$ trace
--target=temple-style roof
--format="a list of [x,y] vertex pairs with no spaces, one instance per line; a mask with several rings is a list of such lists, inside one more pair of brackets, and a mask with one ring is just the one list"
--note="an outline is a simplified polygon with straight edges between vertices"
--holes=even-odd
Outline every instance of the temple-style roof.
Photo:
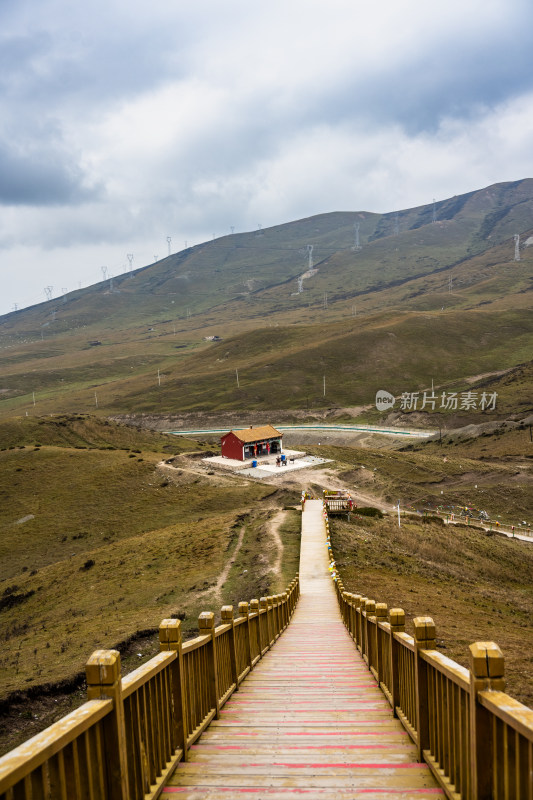
[[282,436],[282,434],[271,425],[264,425],[266,426],[252,427],[241,430],[235,430],[231,431],[241,442],[246,443],[254,442]]

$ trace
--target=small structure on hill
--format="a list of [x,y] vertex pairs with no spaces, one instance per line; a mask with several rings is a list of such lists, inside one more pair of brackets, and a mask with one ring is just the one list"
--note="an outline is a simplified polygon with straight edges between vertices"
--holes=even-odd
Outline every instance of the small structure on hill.
[[221,437],[221,453],[223,457],[242,461],[260,456],[267,456],[274,453],[281,453],[282,447],[282,434],[271,425],[256,427],[251,426],[242,430],[231,431]]
[[347,514],[349,519],[350,512],[357,507],[353,501],[350,494],[345,491],[333,491],[323,490],[326,508],[328,515],[335,514]]

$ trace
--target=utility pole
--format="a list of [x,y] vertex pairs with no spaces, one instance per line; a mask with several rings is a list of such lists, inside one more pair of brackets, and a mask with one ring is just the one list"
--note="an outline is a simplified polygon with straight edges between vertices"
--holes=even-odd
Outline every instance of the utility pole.
[[240,388],[238,372],[238,369],[236,369],[236,377],[237,387]]
[[325,398],[326,394],[326,377],[324,374],[323,379],[323,395]]

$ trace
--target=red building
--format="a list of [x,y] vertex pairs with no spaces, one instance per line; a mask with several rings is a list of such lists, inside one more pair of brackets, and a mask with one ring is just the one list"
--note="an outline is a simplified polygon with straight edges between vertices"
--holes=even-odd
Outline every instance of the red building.
[[221,456],[242,461],[260,456],[266,456],[272,453],[281,453],[282,447],[282,434],[270,425],[251,427],[243,430],[231,431],[221,437]]

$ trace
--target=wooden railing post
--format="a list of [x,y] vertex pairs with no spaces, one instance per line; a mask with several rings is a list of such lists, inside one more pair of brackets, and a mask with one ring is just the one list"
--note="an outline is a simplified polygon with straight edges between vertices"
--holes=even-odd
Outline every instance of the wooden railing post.
[[239,617],[246,617],[245,630],[245,651],[247,655],[247,665],[251,670],[252,666],[252,650],[250,629],[249,610],[248,602],[240,601],[238,607]]
[[365,656],[369,667],[372,666],[373,661],[372,648],[372,624],[368,620],[375,615],[375,601],[371,599],[365,599],[364,607],[365,613],[364,621],[365,625],[365,651],[363,655]]
[[260,600],[256,599],[252,599],[250,602],[250,613],[256,613],[257,615],[256,619],[257,623],[257,637],[258,651],[259,657],[261,657],[263,648],[261,629]]
[[261,597],[259,600],[259,616],[260,628],[261,626],[261,616],[265,619],[264,627],[266,630],[266,639],[263,641],[264,638],[262,633],[262,650],[266,648],[269,649],[270,647],[270,629],[269,625],[268,602],[267,597]]
[[365,608],[368,598],[364,596],[361,596],[360,601],[359,613],[360,619],[359,623],[360,625],[360,650],[363,657],[367,651],[366,634],[366,627]]
[[400,682],[399,657],[400,647],[394,636],[395,633],[401,633],[405,632],[405,613],[403,609],[395,608],[389,610],[389,616],[391,643],[391,661],[390,665],[391,675],[391,685],[390,689],[392,697],[392,706],[395,717],[397,715],[397,709],[400,704]]
[[229,638],[230,662],[232,681],[235,685],[236,690],[238,690],[238,675],[236,650],[235,633],[233,609],[233,605],[226,605],[221,608],[221,620],[224,625],[228,624],[230,625]]
[[361,650],[361,617],[360,613],[361,609],[361,595],[353,594],[352,597],[353,608],[354,624],[354,640],[359,650]]
[[376,621],[376,668],[378,675],[378,685],[381,685],[384,678],[384,656],[382,644],[382,636],[379,627],[379,622],[386,622],[387,612],[387,603],[377,603],[375,611]]
[[273,619],[273,597],[270,595],[266,597],[267,602],[266,606],[267,612],[267,619],[268,641],[269,647],[274,643],[275,637]]
[[349,592],[345,592],[345,598],[346,608],[344,621],[347,628],[352,637],[352,599],[353,595]]
[[483,708],[477,700],[478,693],[484,690],[505,691],[504,666],[504,658],[498,645],[493,642],[478,642],[470,645],[470,739],[471,751],[470,758],[471,774],[472,800],[490,800],[493,796],[493,771],[489,767],[493,764],[492,739],[492,728],[490,724],[490,712]]
[[218,686],[218,675],[216,653],[216,640],[214,618],[214,612],[201,612],[198,619],[199,633],[201,636],[208,635],[212,639],[209,645],[208,666],[209,671],[208,680],[209,701],[211,708],[215,708],[216,714],[216,718],[219,719],[220,715],[219,693]]
[[87,695],[88,700],[92,700],[107,697],[113,699],[113,711],[104,719],[104,739],[106,756],[105,773],[107,785],[108,796],[120,800],[130,800],[127,758],[127,747],[124,708],[122,694],[120,653],[115,650],[96,650],[90,657],[86,665]]
[[282,603],[281,607],[282,611],[282,629],[284,630],[287,626],[289,622],[289,613],[288,600],[288,596],[287,592],[283,592],[281,596]]
[[159,626],[159,633],[160,651],[172,651],[177,653],[176,660],[172,663],[171,674],[171,686],[173,710],[173,719],[175,727],[175,734],[178,745],[183,751],[183,759],[187,760],[187,715],[185,706],[186,698],[184,683],[184,677],[181,623],[179,619],[164,619]]
[[281,633],[280,616],[280,595],[273,595],[273,607],[274,629],[274,638],[277,639]]
[[427,663],[422,659],[420,654],[422,650],[436,650],[436,631],[434,621],[429,617],[418,617],[413,620],[414,630],[414,641],[416,650],[415,657],[415,694],[418,761],[423,762],[423,751],[430,748],[429,730],[428,685],[428,670]]

